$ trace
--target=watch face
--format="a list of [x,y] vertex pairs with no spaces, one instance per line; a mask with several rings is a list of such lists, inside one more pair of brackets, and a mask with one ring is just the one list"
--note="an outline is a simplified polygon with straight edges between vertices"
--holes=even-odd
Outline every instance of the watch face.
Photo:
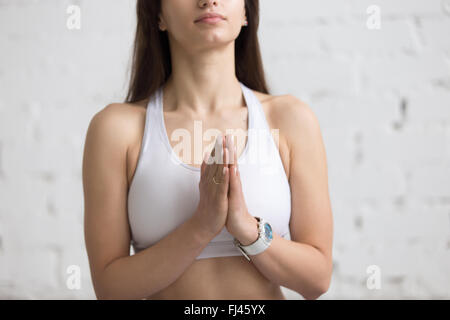
[[264,226],[264,230],[265,238],[268,240],[272,240],[273,236],[272,231],[272,229],[269,223],[265,223]]

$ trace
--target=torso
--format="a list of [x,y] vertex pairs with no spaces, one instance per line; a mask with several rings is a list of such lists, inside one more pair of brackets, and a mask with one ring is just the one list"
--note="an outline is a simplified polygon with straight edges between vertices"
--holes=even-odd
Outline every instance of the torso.
[[[194,260],[187,270],[173,283],[161,291],[147,299],[253,299],[267,299],[272,300],[285,299],[280,287],[270,281],[250,262],[239,256],[230,256],[228,257],[217,257]],[[271,129],[279,129],[279,140],[275,139],[286,174],[289,179],[289,153],[288,146],[277,110],[276,106],[286,103],[287,96],[273,96],[253,91],[261,103],[268,124]],[[145,100],[130,106],[136,116],[132,117],[136,123],[130,124],[129,128],[133,131],[133,141],[130,142],[127,154],[127,177],[129,186],[134,174],[139,154],[145,122],[145,109],[149,100]],[[214,119],[203,119],[203,130],[214,127],[225,133],[227,128],[247,130],[247,108],[243,106],[229,111],[233,113],[228,116],[218,116]],[[169,137],[175,128],[186,128],[193,136],[193,120],[189,120],[172,112],[165,112],[164,115],[167,132]],[[243,151],[245,144],[238,148],[238,157]],[[200,167],[200,165],[192,161],[187,164]]]

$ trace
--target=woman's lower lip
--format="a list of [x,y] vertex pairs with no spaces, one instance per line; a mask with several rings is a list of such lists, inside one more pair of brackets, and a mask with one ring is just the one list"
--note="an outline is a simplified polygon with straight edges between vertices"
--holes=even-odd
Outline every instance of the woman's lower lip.
[[223,20],[222,18],[218,17],[213,17],[211,18],[205,18],[198,21],[196,22],[212,23],[216,23]]

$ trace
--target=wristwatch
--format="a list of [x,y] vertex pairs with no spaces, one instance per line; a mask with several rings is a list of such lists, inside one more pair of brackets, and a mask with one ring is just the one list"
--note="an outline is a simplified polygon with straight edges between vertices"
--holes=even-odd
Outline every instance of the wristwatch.
[[243,246],[235,237],[234,239],[234,243],[237,248],[241,251],[246,258],[250,261],[249,255],[256,255],[266,250],[270,245],[273,238],[272,229],[271,225],[266,221],[263,218],[257,217],[254,218],[258,221],[258,239],[250,245]]

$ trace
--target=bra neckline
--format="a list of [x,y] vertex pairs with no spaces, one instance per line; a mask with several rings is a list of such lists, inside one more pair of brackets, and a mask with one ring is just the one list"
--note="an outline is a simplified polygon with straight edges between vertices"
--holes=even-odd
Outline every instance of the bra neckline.
[[[160,124],[160,131],[164,145],[166,146],[167,150],[171,156],[171,159],[175,161],[175,163],[182,166],[187,169],[194,171],[200,171],[202,167],[196,167],[186,163],[182,161],[174,151],[170,143],[166,128],[164,119],[163,104],[163,97],[165,84],[160,86],[157,92],[156,103],[157,111]],[[244,97],[245,103],[248,109],[247,114],[247,141],[244,150],[241,154],[238,159],[238,164],[242,163],[248,153],[250,143],[252,143],[252,132],[254,124],[253,123],[254,111],[251,96],[252,92],[240,81],[239,82],[241,89],[241,93]]]

